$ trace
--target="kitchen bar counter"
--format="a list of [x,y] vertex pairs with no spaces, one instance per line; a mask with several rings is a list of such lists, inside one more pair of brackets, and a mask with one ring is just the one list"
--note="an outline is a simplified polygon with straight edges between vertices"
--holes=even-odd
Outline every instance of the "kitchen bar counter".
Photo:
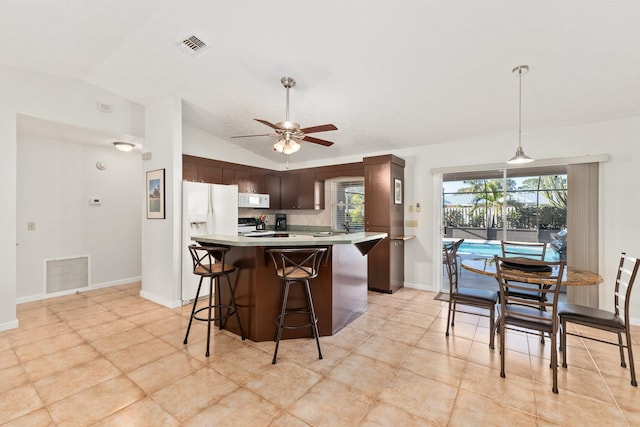
[[[318,277],[310,281],[315,310],[318,318],[318,327],[321,336],[333,335],[366,311],[367,307],[367,252],[386,237],[386,233],[358,232],[343,234],[339,233],[319,236],[290,232],[288,237],[255,237],[220,235],[193,236],[194,240],[203,245],[212,244],[230,246],[225,262],[230,262],[237,266],[237,272],[231,275],[235,292],[236,302],[246,336],[253,341],[268,341],[274,338],[276,317],[279,313],[282,293],[282,286],[275,273],[273,264],[265,249],[273,247],[306,247],[322,246],[330,248],[322,263]],[[304,296],[298,287],[291,287],[290,306],[304,306]],[[306,328],[295,330],[284,330],[282,339],[306,337],[310,336],[310,331]],[[239,335],[239,329],[236,320],[232,316],[224,328]],[[224,302],[230,299],[223,290],[220,296]]]

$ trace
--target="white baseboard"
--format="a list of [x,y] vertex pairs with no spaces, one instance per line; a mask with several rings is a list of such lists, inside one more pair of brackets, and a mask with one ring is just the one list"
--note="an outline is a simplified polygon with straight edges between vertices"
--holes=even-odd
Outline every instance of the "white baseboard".
[[17,320],[13,320],[13,321],[2,323],[0,323],[0,331],[4,331],[18,328],[19,324],[19,321]]
[[160,298],[153,294],[141,290],[140,296],[153,302],[164,306],[168,308],[176,308],[182,306],[182,301],[180,300],[175,301],[171,301]]
[[420,284],[407,282],[404,282],[404,286],[408,288],[420,290],[425,291],[437,292],[437,291],[433,286],[429,286],[424,284]]
[[66,290],[47,294],[39,294],[23,297],[16,298],[16,304],[19,304],[36,301],[68,295],[109,287],[133,283],[141,281],[141,277],[135,277],[106,282],[91,285],[87,287]]

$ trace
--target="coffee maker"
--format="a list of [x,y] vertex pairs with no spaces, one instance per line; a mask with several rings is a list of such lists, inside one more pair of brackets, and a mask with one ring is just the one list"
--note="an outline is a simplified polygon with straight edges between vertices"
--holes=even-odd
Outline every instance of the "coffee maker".
[[286,214],[276,214],[275,219],[275,230],[278,231],[286,231],[287,229]]

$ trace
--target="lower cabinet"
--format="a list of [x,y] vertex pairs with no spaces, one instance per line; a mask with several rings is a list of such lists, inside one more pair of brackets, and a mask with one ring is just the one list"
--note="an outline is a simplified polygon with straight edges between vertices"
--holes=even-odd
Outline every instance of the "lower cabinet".
[[390,234],[390,227],[368,227],[366,231],[379,232],[385,232],[389,235],[373,249],[368,254],[368,288],[373,291],[392,293],[403,287],[404,283],[404,242],[401,238],[395,239]]

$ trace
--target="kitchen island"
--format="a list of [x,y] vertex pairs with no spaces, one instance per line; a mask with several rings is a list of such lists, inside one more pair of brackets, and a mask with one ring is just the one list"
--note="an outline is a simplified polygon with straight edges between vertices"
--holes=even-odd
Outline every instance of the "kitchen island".
[[[308,234],[291,232],[263,237],[249,237],[217,234],[191,237],[202,245],[222,245],[231,247],[224,262],[235,264],[237,272],[231,275],[238,309],[246,336],[253,341],[273,340],[276,328],[275,320],[280,310],[282,287],[280,280],[276,277],[273,264],[265,249],[277,247],[328,247],[328,253],[322,263],[318,276],[310,282],[314,305],[318,320],[318,328],[321,336],[333,335],[365,312],[367,308],[367,253],[386,237],[386,233],[363,232],[327,234]],[[293,287],[289,297],[290,307],[304,306],[304,296],[299,287]],[[306,337],[311,336],[308,328],[283,330],[282,339]],[[224,327],[230,331],[240,334],[236,319],[232,316]],[[221,295],[216,295],[216,300],[228,301],[230,296],[223,290]]]

